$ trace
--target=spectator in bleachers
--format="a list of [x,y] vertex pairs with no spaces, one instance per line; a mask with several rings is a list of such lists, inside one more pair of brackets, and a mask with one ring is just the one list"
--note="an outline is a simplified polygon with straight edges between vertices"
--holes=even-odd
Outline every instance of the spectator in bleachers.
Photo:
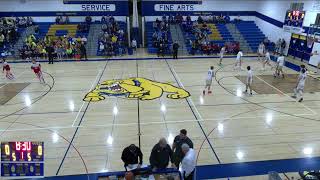
[[82,36],[81,41],[82,42],[85,44],[87,44],[87,38],[84,36]]
[[99,42],[99,47],[98,51],[103,55],[105,54],[105,47],[103,42]]
[[27,26],[32,26],[33,25],[33,21],[32,17],[27,17],[27,23],[26,21]]
[[1,48],[4,44],[5,38],[4,34],[0,33],[0,46]]
[[85,17],[85,21],[87,24],[91,24],[92,20],[91,16],[87,16]]
[[162,21],[165,22],[167,21],[167,19],[166,15],[163,15],[162,17]]
[[188,22],[191,22],[191,16],[189,14],[186,18],[187,23]]
[[169,13],[168,21],[170,24],[174,23],[174,17],[170,14]]
[[55,47],[55,50],[57,55],[57,59],[62,59],[65,55],[65,49],[64,49],[62,44],[58,44],[58,42]]
[[57,16],[55,19],[55,23],[58,24],[60,24],[61,18],[60,20],[60,16]]
[[160,56],[164,57],[164,52],[165,46],[162,40],[161,42],[160,40],[158,48],[158,52],[157,56],[160,57]]
[[198,18],[197,22],[200,24],[202,24],[204,22],[202,16],[200,16],[202,15],[198,16]]
[[134,52],[136,52],[137,48],[137,43],[136,39],[133,39],[131,43],[131,46]]
[[228,15],[227,14],[224,18],[226,23],[230,23],[230,16]]
[[178,22],[180,25],[183,21],[183,16],[180,14],[179,13],[177,19],[178,17]]
[[114,23],[115,21],[115,19],[112,15],[109,20],[110,23]]
[[65,24],[69,24],[70,22],[69,16],[66,16],[65,19]]
[[242,21],[240,15],[238,15],[238,16],[234,18],[234,22],[237,22],[235,23],[240,22]]
[[106,17],[104,16],[101,17],[101,22],[102,24],[106,23]]

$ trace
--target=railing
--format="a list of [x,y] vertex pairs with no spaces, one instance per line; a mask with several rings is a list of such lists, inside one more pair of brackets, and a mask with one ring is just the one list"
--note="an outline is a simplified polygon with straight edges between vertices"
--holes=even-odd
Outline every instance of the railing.
[[[97,180],[101,179],[118,180],[123,180],[126,175],[127,171],[119,171],[117,172],[107,172],[91,174],[74,175],[66,176],[58,176],[48,177],[40,179],[32,179],[35,180],[44,180],[42,179],[49,180]],[[182,176],[179,170],[171,168],[166,169],[153,172],[149,167],[147,168],[143,168],[136,170],[131,171],[133,172],[135,177],[134,179],[159,179],[156,177],[160,176],[160,179],[165,179],[182,180]]]

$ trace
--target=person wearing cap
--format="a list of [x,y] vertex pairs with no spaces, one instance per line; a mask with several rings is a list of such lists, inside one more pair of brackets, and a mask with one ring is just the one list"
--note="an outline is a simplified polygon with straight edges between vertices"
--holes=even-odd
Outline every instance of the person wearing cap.
[[143,155],[140,149],[140,148],[133,144],[131,144],[131,145],[127,147],[123,150],[121,158],[124,163],[124,167],[125,167],[127,171],[128,169],[130,170],[138,168],[140,168],[143,162]]

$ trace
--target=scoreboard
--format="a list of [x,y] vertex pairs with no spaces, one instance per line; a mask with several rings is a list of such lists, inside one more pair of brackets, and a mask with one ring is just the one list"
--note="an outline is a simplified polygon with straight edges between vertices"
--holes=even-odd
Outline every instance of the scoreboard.
[[288,10],[286,13],[285,22],[284,20],[284,25],[287,26],[301,27],[303,26],[303,22],[305,17],[305,11],[293,10]]
[[44,142],[1,142],[1,177],[44,177]]

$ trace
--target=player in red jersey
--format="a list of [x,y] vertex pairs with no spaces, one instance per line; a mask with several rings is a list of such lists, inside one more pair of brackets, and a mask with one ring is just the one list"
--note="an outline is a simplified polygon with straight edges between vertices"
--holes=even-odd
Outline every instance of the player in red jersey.
[[35,62],[37,61],[34,59],[32,59],[31,69],[32,69],[40,81],[40,83],[46,84],[45,83],[45,79],[44,81],[43,75],[41,70],[41,66],[39,62]]
[[6,74],[6,78],[11,79],[9,80],[13,80],[15,78],[12,72],[11,71],[10,65],[7,63],[5,59],[1,60],[3,61],[3,74],[5,70]]

